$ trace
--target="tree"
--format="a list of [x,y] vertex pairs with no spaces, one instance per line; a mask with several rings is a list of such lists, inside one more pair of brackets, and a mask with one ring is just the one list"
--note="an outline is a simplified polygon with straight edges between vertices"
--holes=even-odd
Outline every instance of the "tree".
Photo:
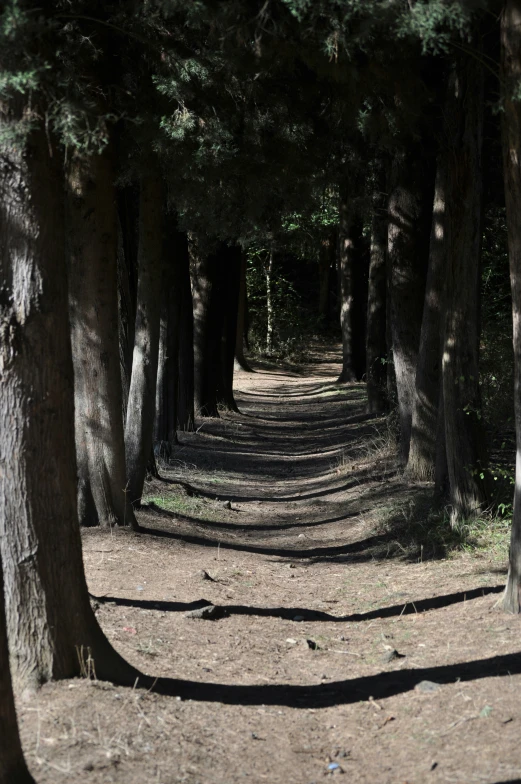
[[387,187],[385,165],[380,159],[375,166],[375,178],[372,202],[371,237],[367,309],[366,350],[366,377],[368,402],[367,407],[368,413],[377,415],[385,412],[387,408],[386,383],[386,368],[387,350],[386,327],[387,249],[388,220],[387,215]]
[[501,22],[501,67],[503,91],[503,106],[502,125],[504,177],[512,301],[515,379],[516,459],[516,475],[507,585],[503,600],[503,607],[508,612],[521,613],[521,222],[521,162],[519,156],[521,145],[521,105],[519,101],[519,87],[521,75],[521,2],[517,0],[507,0],[502,11]]

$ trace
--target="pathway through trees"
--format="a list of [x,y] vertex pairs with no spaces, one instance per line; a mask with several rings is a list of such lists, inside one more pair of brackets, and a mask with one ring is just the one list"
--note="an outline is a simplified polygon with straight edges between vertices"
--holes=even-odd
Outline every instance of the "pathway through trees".
[[[141,671],[184,680],[185,699],[116,687],[94,680],[47,684],[31,701],[19,703],[21,731],[28,764],[40,783],[48,782],[234,784],[241,781],[308,784],[345,772],[351,782],[507,782],[521,778],[519,751],[521,664],[518,618],[495,612],[494,605],[505,582],[505,553],[475,552],[433,558],[403,537],[422,502],[422,490],[401,480],[384,420],[366,418],[364,385],[337,386],[339,368],[325,352],[302,374],[289,370],[259,369],[255,374],[239,373],[236,398],[241,413],[197,422],[198,432],[183,434],[172,465],[163,471],[167,481],[149,485],[138,518],[144,531],[89,529],[83,533],[87,577],[99,620],[113,645]],[[190,613],[210,604],[216,607],[216,620],[190,617]]]

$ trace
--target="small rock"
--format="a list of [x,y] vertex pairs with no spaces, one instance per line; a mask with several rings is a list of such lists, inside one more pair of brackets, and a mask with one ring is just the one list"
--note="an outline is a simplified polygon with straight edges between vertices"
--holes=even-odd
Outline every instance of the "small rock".
[[299,534],[297,538],[304,538],[304,534]]
[[136,588],[137,591],[141,591],[140,592],[144,590],[144,586],[140,585],[137,585]]
[[308,647],[312,650],[320,650],[320,648],[318,644],[313,640],[312,639],[308,639],[306,640]]
[[217,582],[207,571],[203,569],[200,573],[202,579],[204,580],[208,580],[213,582]]
[[432,693],[438,691],[440,688],[440,684],[427,680],[423,680],[415,685],[415,690],[424,693]]
[[288,638],[287,637],[286,642],[291,645],[296,645],[298,641],[292,638]]
[[405,658],[406,655],[400,653],[395,649],[389,650],[391,651],[386,651],[381,658],[382,663],[389,663],[398,659]]
[[201,608],[196,609],[185,613],[185,617],[195,619],[216,620],[225,616],[224,608],[212,605],[208,605]]
[[294,615],[293,621],[298,622],[304,621],[305,620],[304,616],[300,615],[296,615],[295,617]]
[[92,761],[87,761],[83,766],[83,770],[85,771],[89,771],[89,772],[94,770],[94,765]]
[[223,505],[223,508],[231,510],[232,508],[232,506],[231,501],[227,500]]

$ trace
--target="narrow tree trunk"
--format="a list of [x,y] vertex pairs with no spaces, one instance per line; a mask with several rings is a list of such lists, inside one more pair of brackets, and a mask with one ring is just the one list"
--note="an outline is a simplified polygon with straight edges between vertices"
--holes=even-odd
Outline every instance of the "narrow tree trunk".
[[69,236],[70,308],[75,385],[75,426],[78,467],[78,506],[81,525],[136,525],[132,507],[127,498],[122,408],[122,393],[119,354],[117,282],[117,221],[110,148],[86,161],[76,157],[72,164],[69,180]]
[[342,370],[337,383],[346,383],[356,380],[353,368],[353,333],[352,324],[354,241],[353,237],[354,219],[353,207],[349,199],[349,194],[345,193],[341,196],[339,212],[338,261],[340,312],[340,320],[342,340]]
[[393,360],[396,379],[400,425],[400,441],[402,457],[405,463],[408,457],[412,419],[412,408],[415,386],[415,378],[422,318],[428,255],[432,202],[432,184],[430,180],[430,172],[424,164],[418,147],[411,144],[410,148],[396,157],[393,163],[392,184],[389,203],[388,247],[390,271],[390,306]]
[[512,98],[512,92],[517,91],[521,74],[521,0],[506,0],[501,19],[501,52],[502,82],[504,94],[502,121],[504,177],[512,298],[515,377],[516,461],[516,469],[512,526],[509,556],[509,573],[502,607],[508,612],[521,613],[521,226],[519,218],[521,214],[521,104]]
[[[483,70],[478,57],[457,54],[449,85],[450,97],[447,115],[448,153],[446,202],[450,206],[446,220],[447,243],[446,305],[442,368],[447,462],[450,487],[451,519],[453,525],[476,515],[487,501],[487,485],[486,458],[478,373],[480,273],[482,197],[482,172],[481,159],[483,120]],[[472,45],[479,51],[480,39],[476,35]]]
[[23,754],[19,734],[10,672],[6,620],[5,613],[2,564],[0,557],[0,737],[3,741],[0,745],[0,784],[34,784],[34,780],[28,771]]
[[221,306],[224,311],[223,327],[221,336],[220,371],[218,379],[217,400],[219,405],[230,411],[239,412],[234,396],[233,389],[234,361],[236,343],[241,271],[241,248],[236,245],[222,247],[220,255],[219,275],[222,282]]
[[127,467],[128,495],[133,505],[140,505],[146,474],[147,465],[152,449],[155,412],[160,320],[163,248],[162,219],[163,202],[161,177],[159,173],[153,171],[141,178],[139,227],[138,273],[135,340],[125,431],[125,447]]
[[[67,284],[64,239],[63,180],[57,149],[50,156],[48,137],[43,128],[34,131],[25,150],[5,145],[0,153],[0,279],[3,283],[3,294],[0,298],[0,441],[0,543],[4,574],[7,626],[13,679],[19,688],[33,688],[49,679],[74,677],[84,671],[122,683],[132,683],[138,673],[114,651],[101,631],[90,607],[83,568],[77,513],[76,457],[74,439],[74,388],[67,297]],[[117,323],[114,319],[114,366],[119,385]],[[115,252],[110,258],[113,268],[115,302]],[[93,368],[98,367],[96,358],[91,356]],[[122,423],[120,410],[116,422]]]
[[318,314],[320,319],[324,324],[327,322],[329,313],[329,295],[330,273],[330,245],[331,239],[327,238],[320,244],[318,265],[319,281]]
[[437,168],[429,256],[429,263],[417,366],[412,418],[412,428],[407,471],[408,479],[419,481],[431,481],[435,480],[438,424],[438,406],[440,393],[441,371],[441,322],[443,314],[443,299],[445,279],[445,259],[446,255],[445,234],[445,224],[446,156],[440,155]]
[[247,372],[253,372],[244,355],[244,350],[246,338],[247,324],[247,273],[246,256],[244,252],[241,254],[240,271],[239,298],[237,321],[236,346],[235,349],[235,360],[239,368]]
[[177,258],[177,282],[179,289],[180,312],[179,317],[179,343],[177,373],[178,371],[177,390],[178,395],[177,404],[177,427],[179,431],[189,432],[194,430],[194,318],[192,292],[190,278],[190,259],[186,232],[178,233]]
[[369,414],[380,415],[387,410],[386,380],[387,376],[386,301],[387,275],[387,200],[385,168],[377,163],[375,190],[373,195],[369,279],[368,288],[366,354],[367,410]]
[[266,293],[267,322],[266,337],[266,352],[268,356],[273,352],[273,298],[272,286],[273,266],[274,256],[273,249],[270,249],[269,255],[265,267]]
[[366,348],[367,332],[367,312],[369,281],[370,247],[363,235],[363,223],[360,218],[355,221],[352,234],[354,245],[352,276],[352,290],[353,296],[351,314],[352,336],[352,367],[356,381],[362,381],[365,377],[367,362]]

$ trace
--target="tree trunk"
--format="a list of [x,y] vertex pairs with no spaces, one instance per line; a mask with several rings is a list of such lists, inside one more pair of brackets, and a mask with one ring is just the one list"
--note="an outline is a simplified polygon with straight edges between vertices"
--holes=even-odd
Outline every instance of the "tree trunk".
[[521,613],[521,225],[519,219],[521,212],[521,104],[512,98],[513,91],[517,90],[521,74],[521,0],[506,0],[501,19],[501,52],[502,82],[504,93],[502,121],[504,177],[513,315],[513,338],[515,373],[516,466],[513,515],[509,556],[509,573],[502,607],[508,612]]
[[268,258],[265,264],[266,296],[267,321],[266,330],[266,353],[269,357],[273,350],[273,295],[272,288],[273,266],[274,256],[273,249],[270,249]]
[[194,322],[194,402],[197,415],[204,417],[218,417],[217,400],[217,380],[219,361],[221,327],[216,318],[216,309],[217,299],[215,292],[217,285],[217,257],[215,253],[210,255],[202,254],[197,249],[192,256],[191,268]]
[[408,457],[412,419],[412,406],[414,394],[416,369],[420,336],[428,255],[432,202],[432,186],[430,172],[424,165],[420,149],[411,143],[407,151],[397,155],[393,163],[392,184],[389,202],[388,246],[390,273],[390,306],[393,358],[396,381],[400,426],[400,441],[402,457],[405,463]]
[[[480,267],[482,199],[482,171],[481,160],[483,117],[483,69],[478,57],[457,54],[449,82],[449,102],[447,113],[448,156],[446,201],[450,206],[446,218],[447,245],[446,304],[442,368],[447,462],[450,487],[451,521],[453,526],[476,515],[487,501],[487,485],[486,456],[478,374]],[[479,52],[480,38],[475,35],[473,45]]]
[[[85,671],[122,683],[132,683],[138,674],[114,651],[100,629],[90,606],[83,568],[77,513],[77,471],[74,438],[74,388],[67,297],[63,203],[63,177],[56,148],[50,156],[48,137],[43,129],[34,130],[25,149],[4,145],[0,159],[0,279],[4,285],[0,303],[0,495],[0,541],[4,575],[7,626],[13,679],[18,688],[31,689],[50,679],[74,677]],[[120,388],[117,343],[117,319],[114,319],[114,369]],[[113,253],[114,295],[116,271]],[[96,357],[91,357],[94,368],[98,367]],[[121,410],[115,420],[121,424]]]
[[342,340],[342,370],[337,383],[346,383],[356,380],[353,368],[353,336],[352,321],[354,245],[353,233],[354,225],[354,212],[348,193],[343,193],[340,200],[338,250],[339,295],[340,303],[340,320]]
[[78,506],[81,525],[136,525],[132,507],[127,498],[122,407],[122,392],[119,353],[117,281],[117,219],[110,147],[104,153],[82,161],[77,155],[72,164],[69,179],[69,234],[70,310],[75,386],[75,426],[78,467]]
[[445,242],[445,219],[446,157],[440,154],[437,167],[429,255],[429,262],[418,358],[412,417],[412,427],[407,472],[408,479],[419,481],[435,481],[438,426],[438,407],[440,392],[441,370],[441,324],[443,313],[446,247]]
[[247,372],[253,372],[244,355],[244,349],[246,340],[247,324],[247,273],[246,256],[243,252],[241,255],[240,270],[239,299],[238,307],[235,355],[235,360],[239,368]]
[[318,315],[322,323],[326,324],[328,320],[329,310],[329,298],[330,268],[331,258],[330,247],[331,237],[323,240],[320,246],[319,253],[318,267],[319,281]]
[[386,362],[387,358],[386,319],[387,257],[387,210],[386,173],[383,165],[378,164],[373,203],[367,308],[366,353],[367,410],[368,414],[381,415],[387,410],[386,380],[387,376]]
[[356,219],[352,234],[354,245],[352,276],[352,288],[353,296],[351,312],[352,340],[352,367],[356,381],[362,381],[365,377],[367,362],[366,348],[367,332],[367,311],[369,282],[370,248],[363,235],[363,223],[361,219]]
[[5,615],[2,565],[0,557],[0,736],[2,740],[0,747],[0,784],[34,784],[34,780],[28,771],[23,754],[19,734],[10,672],[6,620]]
[[135,339],[125,432],[125,449],[127,465],[128,495],[133,505],[140,505],[146,474],[147,464],[152,450],[155,412],[161,302],[163,246],[163,223],[162,219],[163,201],[161,175],[154,170],[141,178],[139,221],[138,273]]
[[223,326],[221,336],[220,371],[218,379],[217,400],[218,404],[228,410],[238,412],[238,408],[234,398],[233,387],[234,361],[236,344],[241,272],[241,250],[238,245],[223,246],[220,253],[219,275],[221,282],[221,306],[224,312]]
[[137,280],[138,227],[139,211],[139,193],[134,187],[128,186],[119,190],[117,194],[118,222],[118,311],[120,362],[122,385],[122,409],[123,427],[125,424],[132,369],[132,363],[135,335]]
[[177,389],[178,396],[177,403],[177,430],[185,432],[190,432],[194,430],[194,318],[192,292],[190,278],[190,259],[186,232],[180,232],[177,236],[177,284],[179,288],[179,301],[180,305],[179,322],[179,342],[177,370],[178,374]]

